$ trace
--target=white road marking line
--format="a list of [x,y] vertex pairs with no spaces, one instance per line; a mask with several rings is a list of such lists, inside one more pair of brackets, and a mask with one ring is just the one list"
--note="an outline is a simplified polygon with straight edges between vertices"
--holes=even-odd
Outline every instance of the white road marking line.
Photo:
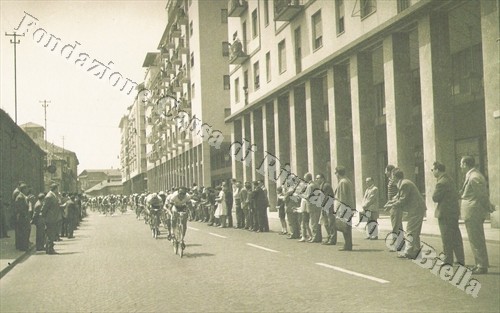
[[274,250],[260,246],[254,244],[248,243],[247,244],[247,245],[257,248],[267,251],[271,252],[278,253],[279,251]]
[[209,232],[208,234],[218,237],[222,238],[226,238],[228,237],[217,234]]
[[199,231],[199,229],[192,227],[188,226],[187,228],[195,231]]
[[364,278],[378,282],[384,284],[384,283],[388,283],[390,282],[379,278],[363,274],[352,271],[338,267],[323,263],[316,263],[316,264],[324,267],[329,268],[342,272],[352,275]]

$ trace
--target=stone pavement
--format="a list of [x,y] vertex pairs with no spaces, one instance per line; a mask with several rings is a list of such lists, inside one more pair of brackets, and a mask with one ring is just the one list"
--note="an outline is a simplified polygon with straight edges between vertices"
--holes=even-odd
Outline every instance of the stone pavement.
[[[0,238],[0,279],[18,263],[22,261],[26,257],[34,251],[34,244],[31,244],[30,248],[27,252],[15,250],[15,237],[14,230],[10,230],[8,234],[11,238]],[[439,227],[435,218],[431,220],[424,220],[422,228],[422,235],[427,236],[440,237]],[[500,229],[496,228],[492,228],[490,222],[486,221],[484,225],[486,242],[491,243],[500,243]],[[379,219],[379,230],[383,236],[392,230],[389,216],[382,215]],[[464,241],[468,241],[468,237],[463,220],[459,225],[462,235]],[[35,243],[35,226],[32,226],[32,230],[30,236],[30,242]],[[268,216],[271,219],[278,219],[278,212],[269,212]],[[404,220],[403,225],[406,229],[406,223]],[[278,231],[278,229],[274,229],[274,231]]]

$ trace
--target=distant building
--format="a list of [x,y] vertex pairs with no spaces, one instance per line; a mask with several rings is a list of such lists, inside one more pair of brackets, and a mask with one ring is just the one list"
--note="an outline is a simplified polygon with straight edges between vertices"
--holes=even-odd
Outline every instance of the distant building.
[[49,187],[52,182],[59,183],[59,192],[69,192],[71,193],[80,192],[77,178],[77,167],[79,163],[77,156],[74,152],[44,140],[45,133],[45,129],[41,126],[37,124],[29,122],[20,126],[28,136],[32,138],[35,143],[46,153],[46,170],[44,173],[44,179],[45,191],[49,190]]
[[[158,45],[158,52],[151,52],[146,55],[143,65],[147,70],[144,87],[151,92],[151,100],[146,102],[147,174],[148,190],[153,191],[163,190],[176,186],[190,186],[194,183],[206,186],[214,185],[231,178],[231,161],[229,153],[231,129],[224,122],[224,118],[230,114],[229,97],[230,90],[228,61],[229,56],[227,0],[194,1],[170,0],[165,4],[168,17],[166,27]],[[174,121],[166,116],[167,111],[175,116],[189,116],[190,128],[186,129],[179,128]]]
[[[123,185],[123,193],[128,195],[136,193],[143,193],[147,188],[146,140],[145,123],[145,110],[144,105],[140,105],[137,96],[132,105],[128,107],[126,115],[121,118],[119,125],[121,132],[121,148],[120,152],[121,170],[121,177]],[[142,84],[138,87],[141,88]]]
[[0,109],[0,200],[6,208],[7,215],[7,220],[10,220],[11,212],[11,201],[12,193],[19,181],[23,181],[28,184],[34,195],[44,191],[44,184],[45,152],[18,126],[15,123],[6,112]]
[[86,191],[91,188],[103,182],[122,182],[122,177],[120,169],[88,169],[81,172],[78,176],[78,180],[80,184],[81,191]]
[[114,195],[118,195],[123,193],[123,186],[121,181],[111,181],[109,182],[105,180],[87,190],[83,191],[86,195],[95,197],[96,196],[104,196],[114,194]]

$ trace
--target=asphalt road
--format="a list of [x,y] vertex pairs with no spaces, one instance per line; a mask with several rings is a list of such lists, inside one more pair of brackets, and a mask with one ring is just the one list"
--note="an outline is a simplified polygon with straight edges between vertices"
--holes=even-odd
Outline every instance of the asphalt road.
[[[158,240],[152,239],[147,225],[130,214],[107,217],[92,213],[75,233],[76,238],[63,240],[55,246],[60,255],[48,255],[37,253],[18,265],[0,280],[0,312],[274,312],[500,312],[499,244],[488,244],[491,266],[489,274],[475,277],[481,284],[477,299],[411,261],[397,259],[395,253],[388,252],[383,240],[365,241],[361,232],[354,231],[354,252],[337,251],[343,240],[339,232],[339,246],[326,246],[287,240],[275,232],[257,233],[242,230],[213,228],[199,222],[190,222],[186,238],[187,248],[184,258],[175,255],[163,232]],[[440,237],[422,237],[423,241],[437,248],[441,248]],[[472,254],[467,240],[465,245],[467,265],[473,263]],[[278,220],[271,220],[271,229],[279,230]]]

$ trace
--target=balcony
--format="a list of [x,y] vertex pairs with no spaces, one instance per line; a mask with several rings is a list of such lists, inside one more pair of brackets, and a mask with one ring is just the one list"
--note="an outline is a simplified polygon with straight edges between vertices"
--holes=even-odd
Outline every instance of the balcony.
[[303,0],[274,0],[274,10],[275,14],[274,21],[291,21],[296,15],[302,11],[304,7]]
[[178,50],[175,50],[172,56],[171,60],[172,64],[177,65],[181,65],[182,63],[182,59],[181,55],[180,55]]
[[175,38],[179,38],[181,36],[182,32],[180,28],[177,24],[173,24],[172,26],[171,33],[171,37]]
[[187,42],[185,38],[184,37],[180,37],[182,38],[179,38],[178,50],[180,53],[181,54],[189,54],[189,48],[187,46]]
[[229,61],[230,64],[241,64],[245,62],[249,57],[243,50],[241,41],[237,38],[236,38],[232,44],[230,48],[230,52]]
[[172,38],[165,46],[166,48],[171,49],[175,48],[175,42]]
[[179,81],[178,79],[175,79],[172,85],[173,85],[173,91],[176,92],[182,92],[183,90],[182,86]]
[[231,17],[241,17],[241,16],[248,8],[248,4],[247,0],[229,0],[228,7],[229,8],[228,12],[228,16]]
[[193,143],[192,142],[191,132],[187,131],[186,131],[182,133],[181,134],[181,140],[183,144],[189,143]]
[[178,79],[180,83],[185,83],[189,84],[190,80],[189,76],[189,72],[188,72],[186,64],[185,64],[179,69],[179,73],[177,75],[177,79]]
[[176,23],[182,25],[187,25],[188,23],[188,19],[186,14],[183,8],[178,8],[177,10],[176,19]]

